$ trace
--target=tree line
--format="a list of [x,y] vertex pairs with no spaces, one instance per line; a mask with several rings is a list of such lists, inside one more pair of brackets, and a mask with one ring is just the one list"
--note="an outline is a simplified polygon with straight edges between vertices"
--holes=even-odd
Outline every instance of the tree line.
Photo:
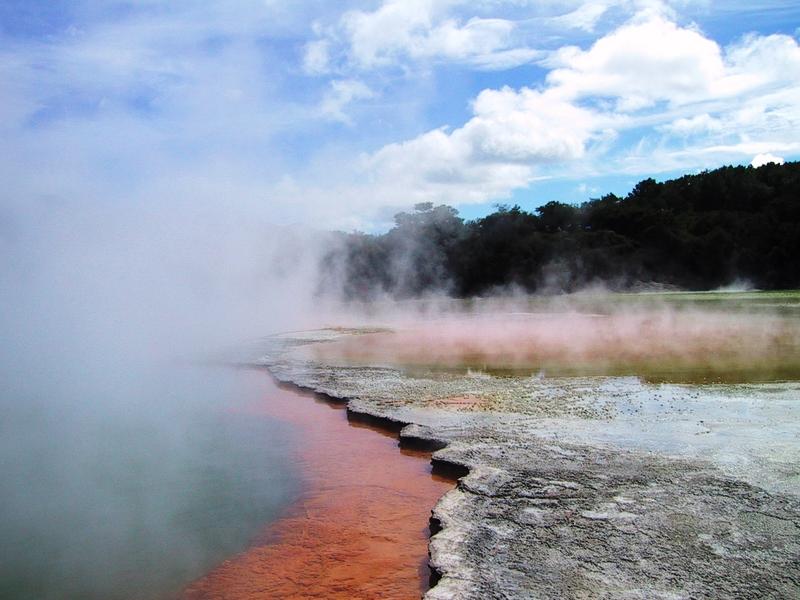
[[499,206],[493,214],[467,222],[451,206],[423,203],[395,216],[394,227],[384,234],[338,233],[324,260],[325,287],[336,286],[347,299],[370,299],[384,294],[403,299],[441,290],[457,297],[484,295],[511,286],[524,291],[569,292],[597,282],[617,290],[641,286],[671,286],[692,290],[709,290],[743,279],[759,289],[784,289],[800,287],[800,162],[779,165],[772,163],[758,168],[729,166],[660,183],[651,178],[639,182],[625,198],[610,194],[576,205],[551,201],[529,213],[518,206]]

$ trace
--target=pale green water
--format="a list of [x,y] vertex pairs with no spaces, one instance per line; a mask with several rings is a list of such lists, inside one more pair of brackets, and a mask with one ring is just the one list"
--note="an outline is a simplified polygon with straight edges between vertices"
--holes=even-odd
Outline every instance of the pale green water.
[[191,580],[243,547],[293,498],[297,488],[289,457],[292,445],[292,429],[255,413],[252,407],[265,399],[265,373],[192,367],[177,367],[147,374],[147,385],[140,389],[109,389],[94,383],[78,395],[72,387],[56,397],[37,395],[36,388],[3,389],[0,426],[0,598],[12,600],[169,598]]

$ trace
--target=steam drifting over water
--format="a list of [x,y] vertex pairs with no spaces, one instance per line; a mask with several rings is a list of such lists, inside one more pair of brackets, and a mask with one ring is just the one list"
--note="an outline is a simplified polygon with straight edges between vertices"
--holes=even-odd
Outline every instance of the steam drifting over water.
[[271,228],[239,215],[184,213],[174,204],[151,210],[143,206],[111,207],[38,203],[3,212],[0,312],[0,411],[0,483],[3,501],[0,513],[0,596],[18,598],[153,598],[175,590],[243,546],[294,494],[295,484],[287,463],[293,430],[265,418],[254,420],[239,413],[244,404],[262,399],[266,388],[256,375],[198,366],[227,344],[300,323],[313,277],[304,270],[304,258],[314,252],[296,232]]
[[800,377],[800,322],[795,314],[781,314],[772,307],[756,310],[731,295],[732,304],[700,308],[702,296],[685,296],[693,299],[685,306],[667,302],[670,296],[599,294],[570,296],[491,299],[476,301],[431,300],[427,303],[386,304],[369,318],[389,326],[389,330],[312,348],[313,357],[345,364],[387,364],[410,368],[470,369],[558,376],[569,375],[636,375],[649,380],[699,382],[734,381],[771,381]]
[[[746,12],[677,1],[583,3],[521,2],[223,2],[5,1],[0,4],[0,553],[0,596],[26,599],[148,597],[168,592],[246,542],[249,532],[292,497],[294,485],[285,468],[292,428],[240,417],[242,405],[264,393],[256,378],[197,366],[232,357],[223,350],[276,331],[364,323],[393,329],[319,349],[326,357],[351,362],[544,373],[634,373],[653,378],[797,378],[797,317],[767,310],[747,316],[669,306],[617,307],[617,296],[592,303],[512,299],[486,301],[472,314],[443,293],[486,293],[509,282],[540,290],[574,290],[617,266],[614,252],[572,274],[559,255],[533,269],[543,255],[534,244],[521,244],[530,261],[506,261],[507,273],[496,279],[494,259],[486,263],[485,279],[459,290],[447,276],[450,265],[463,265],[458,252],[435,253],[464,232],[460,217],[442,201],[485,214],[490,203],[526,197],[529,211],[552,196],[567,202],[584,201],[611,180],[618,193],[630,178],[716,167],[724,163],[786,162],[785,174],[796,169],[800,49],[785,10]],[[749,265],[782,264],[766,281],[788,281],[795,258],[787,241],[794,230],[761,223],[759,198],[771,199],[775,219],[791,214],[794,192],[780,193],[778,168],[765,165],[751,183],[754,222],[775,243],[755,247]],[[286,223],[376,231],[417,202],[424,210],[400,218],[414,234],[387,234],[388,245],[372,244],[366,235],[322,233]],[[723,243],[744,238],[702,224],[689,258],[711,251],[727,263]],[[568,206],[551,202],[538,224],[558,238],[563,227],[583,232]],[[730,13],[739,19],[721,42],[702,29]],[[683,245],[668,229],[636,227],[641,234]],[[380,303],[383,293],[431,299],[409,305]],[[336,305],[336,299],[370,297],[373,305]],[[615,249],[629,247],[601,233]],[[719,189],[734,190],[723,173]],[[719,268],[715,284],[729,281]],[[505,223],[521,215],[506,211]]]

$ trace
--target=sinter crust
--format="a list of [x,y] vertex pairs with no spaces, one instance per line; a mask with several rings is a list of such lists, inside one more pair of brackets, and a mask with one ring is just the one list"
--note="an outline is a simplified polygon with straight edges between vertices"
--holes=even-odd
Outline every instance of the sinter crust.
[[567,380],[543,387],[530,378],[467,377],[444,374],[413,377],[389,367],[332,367],[297,357],[292,348],[358,332],[325,330],[275,338],[259,361],[277,380],[348,401],[349,412],[405,424],[400,437],[442,448],[433,455],[436,462],[465,467],[470,472],[436,504],[432,517],[442,529],[430,539],[431,565],[442,577],[426,595],[426,599],[462,598],[800,598],[800,503],[793,486],[774,486],[769,490],[724,473],[714,463],[603,443],[570,443],[554,435],[542,435],[541,424],[613,420],[615,408],[597,396],[597,386],[582,379]]

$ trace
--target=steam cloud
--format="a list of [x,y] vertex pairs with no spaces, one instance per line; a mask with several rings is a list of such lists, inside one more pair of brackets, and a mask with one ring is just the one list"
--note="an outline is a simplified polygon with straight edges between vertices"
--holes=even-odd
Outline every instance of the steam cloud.
[[186,365],[207,358],[230,343],[305,324],[316,275],[316,249],[304,231],[271,227],[256,215],[226,210],[197,209],[167,197],[151,204],[131,206],[50,200],[3,204],[0,210],[0,376],[0,482],[3,505],[0,515],[0,596],[20,598],[152,598],[183,583],[240,548],[292,493],[292,479],[284,464],[288,432],[277,424],[236,417],[243,404],[263,399],[261,376],[213,371]]
[[631,375],[653,380],[691,381],[698,382],[769,380],[800,376],[800,328],[795,317],[779,314],[774,307],[761,307],[758,312],[733,298],[730,303],[706,308],[646,295],[624,297],[598,290],[569,296],[510,296],[463,301],[441,298],[424,301],[374,304],[363,318],[391,329],[314,347],[308,351],[316,358],[335,363],[495,370],[550,375]]

